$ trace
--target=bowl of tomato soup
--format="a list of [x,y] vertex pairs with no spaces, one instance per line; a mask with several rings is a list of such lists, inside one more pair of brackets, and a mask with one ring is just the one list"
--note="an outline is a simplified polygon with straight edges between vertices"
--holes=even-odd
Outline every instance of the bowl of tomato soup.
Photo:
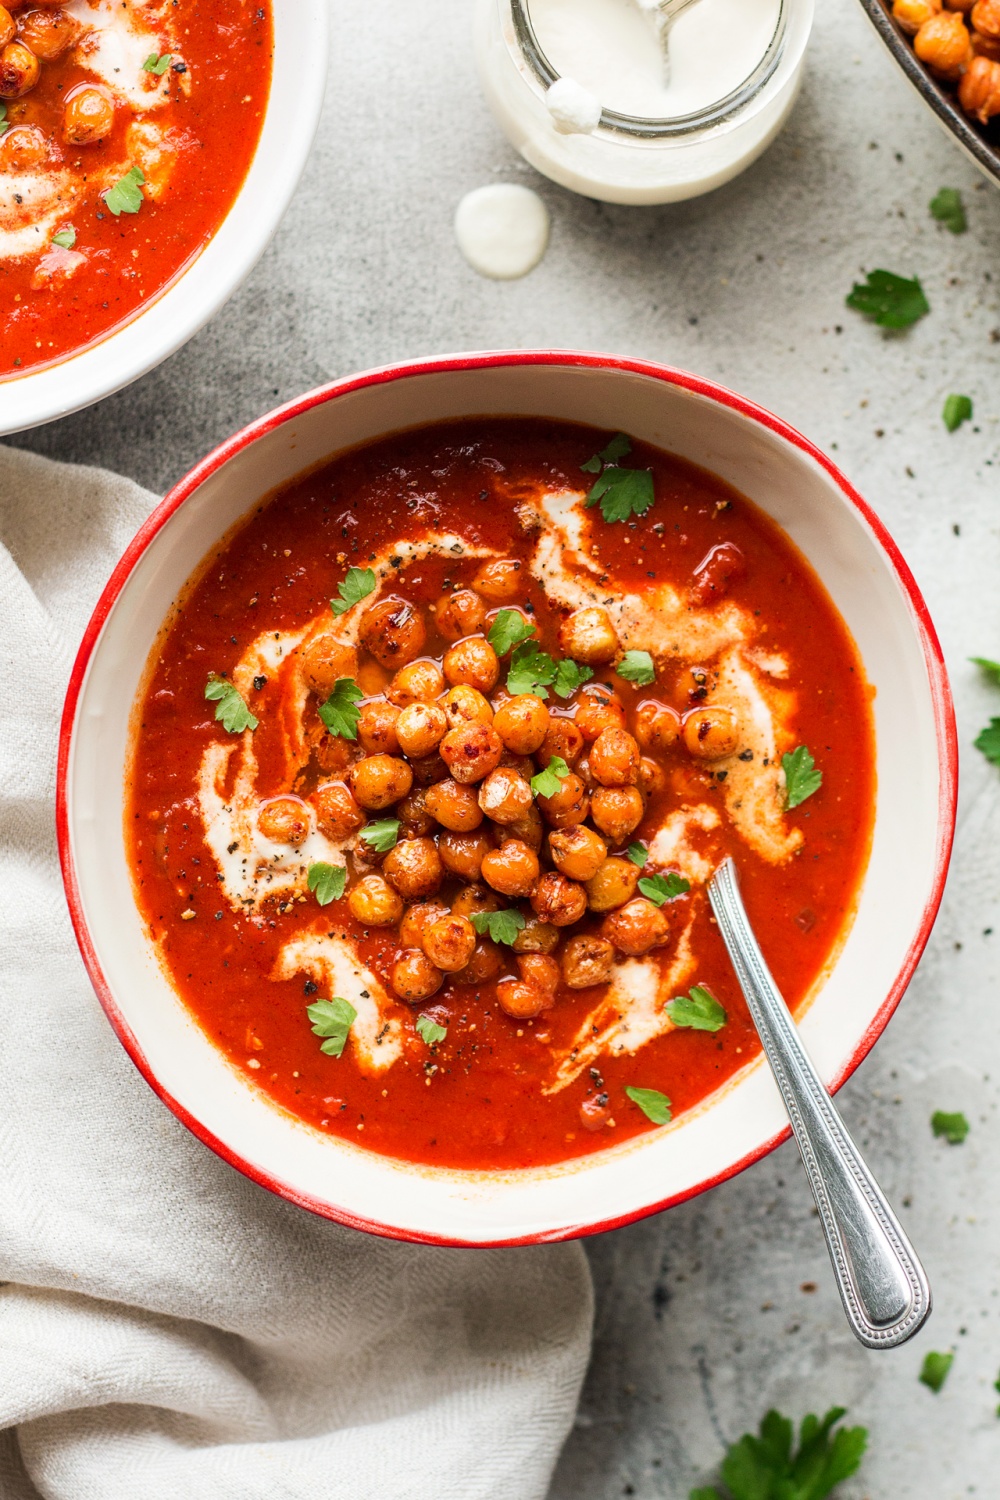
[[58,823],[66,891],[83,958],[114,1029],[153,1088],[205,1143],[260,1184],[327,1217],[398,1238],[480,1246],[558,1239],[619,1225],[687,1198],[755,1161],[787,1135],[787,1123],[709,909],[705,882],[731,853],[763,948],[826,1082],[836,1089],[870,1049],[901,997],[933,924],[951,847],[956,757],[949,689],[934,631],[911,574],[876,517],[825,456],[777,418],[719,386],[657,365],[588,354],[516,352],[438,359],[341,380],[265,417],[210,456],[168,495],[128,548],[96,609],[73,672],[61,734]]
[[136,0],[11,1],[0,9],[0,310],[4,331],[0,362],[0,433],[14,432],[61,416],[126,385],[177,349],[221,306],[253,266],[279,223],[307,160],[326,84],[327,16],[322,0],[303,0],[293,6],[241,0],[179,0],[156,9]]

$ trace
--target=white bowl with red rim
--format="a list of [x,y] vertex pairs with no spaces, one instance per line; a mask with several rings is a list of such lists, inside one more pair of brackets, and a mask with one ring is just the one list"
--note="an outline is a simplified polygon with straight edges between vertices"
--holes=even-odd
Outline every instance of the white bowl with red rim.
[[319,121],[325,91],[329,42],[329,11],[325,0],[273,0],[274,52],[271,87],[260,139],[246,178],[234,202],[203,250],[129,321],[96,342],[58,362],[0,382],[0,436],[32,428],[88,406],[145,375],[188,341],[226,302],[252,270],[278,228],[304,170]]
[[756,1161],[788,1136],[787,1120],[765,1063],[760,1058],[701,1106],[668,1126],[575,1162],[518,1172],[457,1172],[401,1163],[329,1136],[289,1117],[237,1073],[194,1022],[159,967],[132,895],[123,831],[123,790],[132,710],[148,656],[171,604],[212,546],[267,493],[340,451],[407,427],[465,416],[519,414],[577,421],[629,433],[704,466],[748,496],[779,523],[814,566],[854,636],[875,694],[878,786],[871,857],[852,929],[801,1020],[802,1035],[829,1087],[838,1088],[874,1045],[904,992],[934,923],[946,874],[954,827],[957,755],[950,691],[937,638],[917,586],[886,529],[835,466],[801,435],[753,403],[708,381],[651,363],[583,353],[518,351],[439,358],[381,369],[335,382],[263,418],[212,453],[168,494],[127,549],[94,611],[73,670],[62,723],[58,785],[58,835],[68,904],[83,957],[109,1021],[150,1086],[202,1141],[253,1180],[295,1203],[340,1222],[400,1239],[472,1246],[552,1241],[616,1227],[689,1198]]

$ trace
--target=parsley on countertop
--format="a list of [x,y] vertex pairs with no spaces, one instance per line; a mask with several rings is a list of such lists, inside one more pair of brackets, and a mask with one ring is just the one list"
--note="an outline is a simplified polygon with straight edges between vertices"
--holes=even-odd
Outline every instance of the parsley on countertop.
[[931,311],[919,279],[906,279],[880,268],[868,273],[866,283],[856,283],[845,300],[848,306],[874,321],[879,326],[892,329],[906,329]]
[[[867,1429],[860,1427],[836,1427],[846,1410],[835,1406],[821,1420],[811,1413],[802,1420],[797,1452],[794,1445],[793,1422],[771,1409],[761,1422],[759,1437],[748,1433],[730,1447],[721,1465],[721,1477],[731,1500],[825,1500],[841,1482],[856,1473],[867,1445]],[[690,1491],[690,1500],[723,1500],[723,1492],[712,1485]]]
[[919,1378],[920,1382],[926,1385],[930,1390],[936,1394],[940,1392],[947,1378],[954,1359],[954,1352],[941,1353],[934,1351],[929,1351],[924,1359]]
[[944,225],[954,234],[964,233],[967,228],[966,216],[960,191],[953,188],[941,188],[935,197],[930,201],[929,208],[933,217]]
[[972,420],[973,415],[973,404],[971,398],[966,395],[950,394],[945,401],[942,413],[942,420],[948,432],[953,434],[964,422]]
[[964,1142],[969,1132],[970,1127],[967,1119],[963,1112],[951,1112],[935,1111],[931,1118],[931,1125],[934,1137],[943,1138],[951,1145],[958,1145]]

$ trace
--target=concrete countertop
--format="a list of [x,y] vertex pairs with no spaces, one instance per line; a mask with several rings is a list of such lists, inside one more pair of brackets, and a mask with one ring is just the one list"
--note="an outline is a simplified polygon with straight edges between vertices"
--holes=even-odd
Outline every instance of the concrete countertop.
[[[919,1339],[895,1353],[866,1354],[846,1331],[799,1161],[788,1146],[738,1179],[666,1215],[589,1242],[599,1302],[594,1359],[579,1416],[555,1479],[556,1500],[685,1499],[692,1484],[709,1480],[724,1448],[774,1405],[794,1416],[840,1403],[871,1430],[869,1457],[837,1496],[921,1500],[996,1495],[1000,1426],[992,1384],[1000,1367],[996,1195],[991,1189],[1000,1060],[996,946],[1000,943],[1000,776],[970,745],[1000,701],[965,659],[1000,653],[1000,201],[926,113],[853,0],[828,0],[820,9],[802,95],[784,135],[740,180],[701,200],[660,209],[622,209],[580,199],[540,179],[515,156],[488,115],[474,78],[467,9],[441,0],[384,0],[377,10],[334,0],[334,52],[325,120],[312,162],[277,239],[249,282],[207,329],[162,368],[101,406],[14,440],[41,453],[117,469],[161,490],[242,423],[325,379],[397,358],[469,348],[541,345],[597,349],[664,360],[719,380],[773,409],[831,452],[894,533],[930,603],[950,664],[957,701],[964,776],[955,862],[941,917],[919,973],[883,1040],[839,1097],[847,1118],[927,1264],[937,1310]],[[467,189],[502,179],[539,189],[553,213],[552,243],[544,262],[522,282],[482,281],[458,256],[450,226],[456,202]],[[843,306],[853,280],[876,265],[921,278],[933,312],[904,336],[882,333]],[[958,238],[931,219],[926,204],[943,184],[963,190],[970,230]],[[973,1129],[961,1148],[933,1139],[928,1119],[935,1109],[964,1109]],[[926,1350],[957,1350],[948,1384],[936,1397],[916,1379]],[[976,420],[949,436],[939,414],[949,391],[972,396]]]

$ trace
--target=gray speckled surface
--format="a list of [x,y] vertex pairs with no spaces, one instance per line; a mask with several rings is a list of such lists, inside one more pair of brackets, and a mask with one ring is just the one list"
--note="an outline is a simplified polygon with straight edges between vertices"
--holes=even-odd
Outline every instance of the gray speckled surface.
[[[771,1402],[794,1414],[840,1402],[872,1428],[871,1453],[844,1499],[941,1500],[996,1493],[1000,1430],[992,1384],[1000,1364],[995,1176],[1000,1035],[995,947],[1000,941],[1000,790],[996,774],[969,745],[1000,700],[965,663],[969,653],[1000,655],[1000,198],[977,177],[909,90],[852,0],[826,0],[816,26],[805,88],[788,128],[767,156],[737,182],[698,202],[661,209],[606,208],[540,181],[515,158],[488,116],[475,83],[464,9],[443,0],[383,0],[377,9],[335,0],[335,50],[326,118],[310,169],[276,241],[249,283],[199,337],[158,371],[100,407],[16,440],[57,457],[109,465],[161,489],[241,423],[328,377],[400,357],[472,347],[534,345],[590,347],[663,359],[719,379],[768,405],[830,450],[891,527],[927,595],[954,674],[964,771],[957,853],[943,913],[916,981],[878,1048],[839,1097],[848,1118],[926,1260],[938,1306],[928,1330],[898,1353],[871,1355],[852,1344],[839,1310],[806,1187],[790,1148],[700,1200],[589,1244],[600,1300],[594,1359],[580,1415],[554,1481],[557,1500],[591,1500],[623,1494],[679,1500]],[[464,190],[504,178],[538,186],[553,212],[553,241],[544,263],[522,283],[489,284],[464,266],[451,241],[451,213]],[[842,306],[857,272],[877,265],[921,277],[934,311],[906,336],[883,335]],[[955,238],[928,217],[926,202],[942,184],[964,189],[971,229]],[[965,1108],[973,1131],[960,1149],[931,1139],[932,1109]],[[916,1381],[925,1351],[958,1349],[948,1386],[936,1397]],[[976,423],[949,437],[939,418],[948,391],[968,392],[976,403]]]

